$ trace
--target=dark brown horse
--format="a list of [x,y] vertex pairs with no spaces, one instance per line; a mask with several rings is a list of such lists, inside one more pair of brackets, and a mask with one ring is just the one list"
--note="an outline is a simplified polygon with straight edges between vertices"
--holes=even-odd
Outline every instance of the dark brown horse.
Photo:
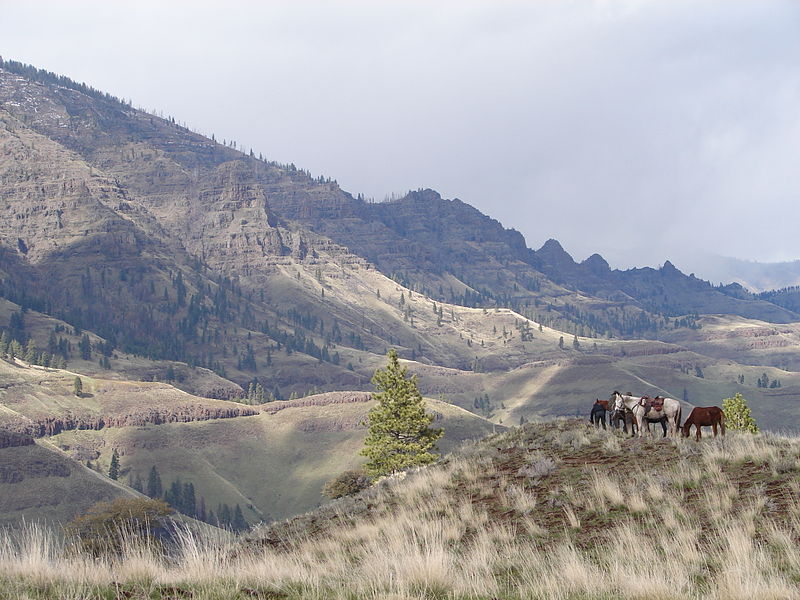
[[701,426],[712,426],[714,438],[717,436],[717,427],[719,426],[721,430],[721,434],[725,436],[725,429],[724,414],[722,409],[716,406],[710,407],[694,407],[683,426],[682,431],[683,438],[689,436],[691,426],[694,425],[696,429],[696,439],[698,442],[701,438]]
[[590,422],[596,427],[602,424],[603,429],[606,429],[606,413],[609,409],[608,405],[608,401],[596,399],[596,400],[592,407],[590,414]]

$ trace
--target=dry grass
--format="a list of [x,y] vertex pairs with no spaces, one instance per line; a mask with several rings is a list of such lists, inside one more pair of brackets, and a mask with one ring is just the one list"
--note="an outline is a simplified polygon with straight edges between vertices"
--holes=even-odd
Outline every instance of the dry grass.
[[182,531],[169,557],[131,543],[122,556],[97,559],[71,554],[58,537],[33,525],[0,538],[0,598],[279,598],[350,599],[633,598],[786,599],[800,596],[800,512],[798,498],[797,439],[772,436],[736,436],[697,445],[692,441],[645,442],[623,439],[609,445],[610,432],[589,431],[571,422],[517,429],[467,448],[435,466],[384,480],[359,496],[336,501],[316,512],[252,532],[247,539],[232,540]]

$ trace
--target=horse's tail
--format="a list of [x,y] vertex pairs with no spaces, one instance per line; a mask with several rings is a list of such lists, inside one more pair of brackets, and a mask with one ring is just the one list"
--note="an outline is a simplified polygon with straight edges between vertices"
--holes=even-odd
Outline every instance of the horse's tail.
[[725,429],[726,431],[725,422],[725,416],[724,412],[720,411],[720,424],[721,434],[725,436]]
[[676,418],[675,429],[676,433],[676,437],[679,435],[680,427],[681,429],[682,411],[682,406],[679,401],[678,411],[677,409]]

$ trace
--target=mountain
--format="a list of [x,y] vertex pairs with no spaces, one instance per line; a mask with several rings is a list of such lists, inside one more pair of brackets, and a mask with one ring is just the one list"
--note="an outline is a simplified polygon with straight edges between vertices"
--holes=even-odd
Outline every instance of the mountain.
[[750,292],[755,294],[800,285],[800,260],[766,263],[713,255],[700,255],[692,258],[691,264],[693,269],[711,281],[737,283]]
[[[284,517],[316,505],[323,481],[356,463],[371,376],[394,346],[452,435],[445,444],[486,433],[491,427],[586,413],[592,401],[616,389],[682,398],[687,404],[710,405],[741,391],[762,427],[800,428],[799,305],[792,290],[756,296],[737,285],[718,287],[677,270],[669,261],[657,269],[612,270],[599,254],[577,264],[555,239],[532,251],[519,234],[457,199],[446,200],[433,190],[417,190],[391,202],[374,204],[352,196],[332,181],[237,150],[81,84],[17,63],[0,64],[0,332],[4,345],[0,372],[10,383],[0,390],[0,427],[34,437],[38,448],[52,443],[74,461],[106,467],[113,449],[121,451],[128,484],[160,464],[166,481],[192,480],[213,504],[241,504],[249,521]],[[76,398],[69,388],[76,375],[85,380],[87,394]],[[24,363],[9,356],[10,341]]]

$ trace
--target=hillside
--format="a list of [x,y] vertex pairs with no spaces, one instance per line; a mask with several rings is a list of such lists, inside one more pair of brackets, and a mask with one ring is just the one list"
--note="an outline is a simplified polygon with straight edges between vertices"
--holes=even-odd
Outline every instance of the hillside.
[[435,465],[382,481],[357,496],[345,498],[293,519],[257,529],[235,543],[187,535],[183,548],[167,560],[151,552],[136,554],[136,570],[125,556],[102,562],[90,573],[80,568],[82,557],[62,553],[53,541],[48,548],[55,557],[46,560],[43,550],[25,553],[12,549],[0,555],[0,582],[9,593],[22,595],[36,585],[40,599],[54,598],[68,588],[75,593],[140,598],[194,597],[213,598],[498,598],[793,598],[800,594],[797,577],[800,505],[796,502],[800,449],[797,438],[731,433],[717,440],[631,440],[571,420],[530,425],[464,446]]
[[135,492],[104,477],[68,457],[47,441],[36,441],[28,435],[11,432],[0,427],[0,527],[18,525],[23,521],[48,523],[55,526],[67,522],[97,502],[108,501],[121,497],[134,497]]
[[[322,501],[321,489],[326,480],[363,462],[358,453],[366,433],[364,421],[372,403],[370,393],[338,392],[253,406],[193,396],[165,383],[136,382],[81,376],[84,390],[80,398],[72,394],[75,373],[0,360],[0,432],[26,440],[26,445],[10,444],[4,455],[9,484],[19,491],[13,464],[24,470],[29,462],[57,463],[57,474],[91,473],[98,489],[119,488],[116,493],[129,493],[137,481],[146,482],[151,467],[157,467],[165,490],[176,480],[193,484],[197,495],[209,507],[240,504],[249,523],[284,518],[312,508]],[[445,453],[463,440],[479,438],[498,428],[485,419],[446,403],[430,399],[427,405],[446,434],[438,445]],[[22,514],[35,514],[42,501],[17,493],[15,503],[3,516],[9,522],[17,522]],[[128,485],[127,489],[84,467],[88,463],[103,474],[107,473],[113,449],[120,455],[120,482]],[[75,477],[60,485],[36,488],[46,503],[60,501],[51,498],[47,489],[62,490],[61,499],[81,493],[71,485]],[[89,506],[85,501],[65,508],[58,514],[68,520]],[[86,494],[85,500],[99,497],[100,491]],[[30,435],[40,438],[35,446]]]
[[[4,247],[2,295],[96,333],[121,350],[151,357],[197,363],[245,385],[253,375],[240,368],[252,336],[259,333],[272,351],[287,345],[299,354],[330,358],[319,383],[353,387],[352,377],[333,358],[332,343],[379,354],[393,344],[426,355],[425,339],[405,325],[412,320],[405,310],[381,326],[385,313],[366,320],[350,298],[323,298],[325,277],[349,270],[357,279],[374,264],[382,273],[436,301],[465,306],[507,306],[536,322],[580,335],[653,336],[680,323],[665,319],[695,312],[729,313],[782,322],[797,318],[796,313],[762,300],[735,298],[669,267],[613,273],[599,256],[578,265],[553,240],[536,252],[527,248],[522,236],[458,200],[445,200],[431,190],[417,191],[395,202],[372,204],[346,194],[333,181],[316,179],[290,165],[270,163],[198,135],[168,119],[159,118],[67,80],[10,62],[0,72],[4,157],[0,170],[8,218],[0,224],[0,246]],[[271,389],[293,384],[278,369],[249,369]],[[437,365],[462,367],[437,355],[426,356]],[[405,329],[400,340],[393,333]]]

